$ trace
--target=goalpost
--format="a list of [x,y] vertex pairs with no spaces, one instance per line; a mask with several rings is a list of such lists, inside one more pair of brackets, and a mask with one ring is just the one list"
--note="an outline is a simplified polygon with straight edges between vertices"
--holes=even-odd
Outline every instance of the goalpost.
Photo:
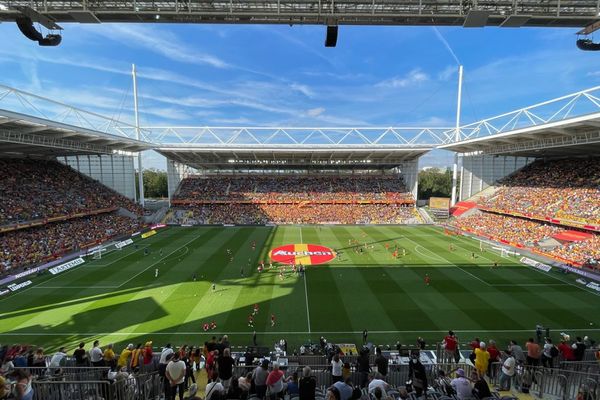
[[497,244],[486,240],[480,239],[479,244],[480,251],[484,252],[489,251],[491,252],[500,253],[501,258],[507,258],[516,257],[520,255],[519,253],[515,251],[508,247]]
[[108,253],[115,251],[121,251],[126,246],[134,242],[130,239],[120,242],[112,242],[94,247],[88,250],[86,255],[89,256],[91,255],[93,260],[99,260]]
[[105,248],[100,248],[90,253],[92,254],[92,258],[93,260],[97,260],[102,259],[102,254],[106,252],[108,250]]

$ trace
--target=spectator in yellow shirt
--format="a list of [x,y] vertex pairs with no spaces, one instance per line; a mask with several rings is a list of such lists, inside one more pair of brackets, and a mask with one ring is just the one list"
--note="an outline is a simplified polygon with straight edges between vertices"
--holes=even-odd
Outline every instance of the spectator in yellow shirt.
[[113,344],[111,343],[112,344],[108,344],[103,354],[103,360],[104,358],[105,365],[109,366],[112,368],[116,365],[115,354],[113,348]]
[[139,343],[133,351],[132,350],[130,365],[130,369],[132,372],[136,372],[139,370],[140,364],[140,359],[142,356],[143,351],[141,342]]
[[128,365],[128,360],[131,355],[134,348],[134,344],[129,344],[121,353],[119,357],[118,362],[117,364],[119,369]]
[[480,342],[480,347],[475,349],[475,366],[480,376],[484,377],[488,369],[489,362],[490,356],[489,352],[486,350],[486,346],[485,342]]

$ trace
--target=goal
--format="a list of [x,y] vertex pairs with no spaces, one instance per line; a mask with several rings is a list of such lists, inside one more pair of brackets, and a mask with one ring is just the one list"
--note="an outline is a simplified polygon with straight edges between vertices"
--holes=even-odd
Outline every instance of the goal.
[[102,259],[102,255],[107,251],[107,249],[102,247],[98,249],[93,251],[91,254],[92,254],[92,259],[97,260]]

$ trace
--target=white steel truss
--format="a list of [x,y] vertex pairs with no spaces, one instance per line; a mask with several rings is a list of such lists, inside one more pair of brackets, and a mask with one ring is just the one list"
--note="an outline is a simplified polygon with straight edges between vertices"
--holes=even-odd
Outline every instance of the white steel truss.
[[462,126],[460,130],[462,141],[491,136],[518,131],[525,131],[529,129],[538,129],[546,125],[560,125],[561,122],[565,122],[578,117],[587,116],[593,118],[600,114],[600,85],[591,88],[543,102]]
[[[124,134],[124,129],[134,130],[136,126],[124,122],[117,119],[105,116],[95,112],[88,111],[51,99],[0,84],[0,109],[4,109],[42,119],[111,135],[125,137],[131,139],[135,139],[135,135]],[[142,135],[143,140],[148,141],[143,132]]]
[[[455,134],[455,128],[444,127],[438,128],[415,127],[260,127],[143,127],[146,137],[155,143],[163,145],[197,145],[226,147],[243,145],[252,146],[277,145],[292,145],[300,147],[305,147],[315,145],[328,145],[333,147],[347,145],[379,146],[384,145],[409,147],[414,146],[433,146],[445,144],[452,142]],[[129,136],[133,134],[133,127],[119,127],[123,135]]]
[[19,14],[18,7],[29,7],[54,21],[88,23],[113,22],[169,22],[249,24],[329,24],[382,25],[451,25],[480,26],[490,25],[508,27],[531,26],[563,26],[580,27],[595,22],[600,11],[598,0],[384,0],[259,0],[252,1],[240,0],[160,0],[124,0],[118,1],[93,0],[3,0],[4,7],[0,9],[0,21],[13,21]]

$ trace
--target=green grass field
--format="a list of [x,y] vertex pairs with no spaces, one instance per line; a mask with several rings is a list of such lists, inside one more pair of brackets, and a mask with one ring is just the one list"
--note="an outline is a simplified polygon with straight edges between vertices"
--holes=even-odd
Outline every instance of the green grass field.
[[[448,329],[456,330],[463,343],[477,335],[486,341],[493,337],[502,345],[510,338],[524,340],[532,335],[537,322],[552,328],[556,338],[559,330],[594,336],[600,329],[600,296],[573,283],[576,277],[555,272],[545,273],[520,265],[515,258],[507,259],[492,251],[479,252],[479,242],[469,238],[444,235],[441,229],[434,227],[365,226],[343,227],[286,226],[282,227],[220,227],[166,228],[153,237],[136,241],[137,248],[131,245],[56,276],[46,275],[35,278],[34,285],[0,300],[0,343],[27,343],[43,345],[47,350],[99,338],[103,344],[153,341],[157,346],[171,341],[174,345],[202,343],[212,335],[228,333],[233,345],[251,344],[252,330],[246,324],[254,302],[261,306],[255,323],[259,344],[268,346],[283,336],[293,345],[315,341],[322,335],[337,343],[360,343],[362,329],[370,330],[369,340],[379,344],[413,344],[417,336],[423,336],[430,343],[440,340]],[[307,267],[305,278],[289,273],[283,281],[274,270],[257,273],[258,260],[267,259],[268,251],[276,246],[294,243],[315,243],[337,249],[342,255],[328,264]],[[373,247],[358,255],[347,246],[350,238]],[[394,260],[384,243],[407,249],[407,255]],[[202,331],[202,323],[215,320],[218,329],[207,334]],[[277,316],[276,327],[270,325],[270,313]],[[228,248],[234,252],[234,261],[230,262],[226,252]],[[431,276],[431,286],[424,285],[424,274]],[[493,271],[489,265],[500,260],[501,266]],[[253,240],[258,244],[255,252],[250,248]],[[216,293],[211,290],[211,282],[216,282]],[[159,277],[155,279],[155,268],[159,268]],[[449,252],[450,242],[457,248]],[[243,265],[245,278],[239,273]],[[194,272],[199,280],[191,280]],[[151,254],[143,255],[146,247]]]

